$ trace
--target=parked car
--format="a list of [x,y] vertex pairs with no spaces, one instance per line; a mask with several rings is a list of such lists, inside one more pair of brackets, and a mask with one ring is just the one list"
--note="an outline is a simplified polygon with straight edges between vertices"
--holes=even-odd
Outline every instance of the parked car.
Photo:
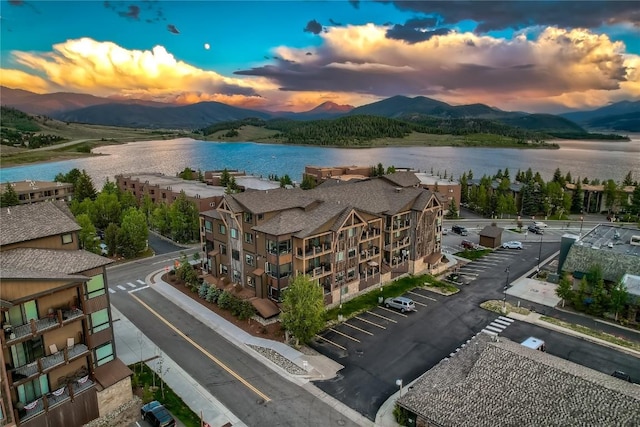
[[517,241],[507,241],[509,242],[505,242],[502,244],[502,248],[507,249],[523,249],[523,246],[521,242]]
[[611,375],[614,377],[621,379],[625,381],[632,382],[630,375],[624,372],[616,370]]
[[528,228],[529,231],[535,234],[544,234],[544,230],[541,228],[535,225],[529,225]]
[[409,298],[403,297],[393,297],[385,299],[384,303],[386,308],[394,308],[399,310],[403,313],[409,311],[415,311],[415,305],[414,301]]
[[533,223],[533,225],[539,228],[544,228],[548,227],[548,226],[545,222],[537,221]]
[[104,243],[100,243],[99,246],[100,250],[102,255],[108,255],[108,246]]
[[446,235],[448,234],[448,230],[445,228],[443,228],[442,231],[442,235]]
[[174,427],[176,424],[175,420],[169,412],[160,402],[156,401],[152,401],[142,406],[141,410],[141,414],[144,420],[148,422],[151,426],[156,427]]
[[472,242],[468,240],[462,240],[461,245],[464,249],[476,249],[476,245]]
[[456,225],[455,224],[452,228],[452,231],[455,233],[463,236],[467,236],[468,234],[468,232],[466,228],[462,226]]

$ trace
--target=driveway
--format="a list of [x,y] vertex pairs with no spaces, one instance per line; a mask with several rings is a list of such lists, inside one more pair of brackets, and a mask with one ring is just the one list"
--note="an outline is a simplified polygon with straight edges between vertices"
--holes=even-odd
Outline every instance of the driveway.
[[166,238],[158,236],[158,235],[152,232],[149,232],[149,245],[157,256],[158,255],[175,252],[186,248],[186,246],[182,246]]

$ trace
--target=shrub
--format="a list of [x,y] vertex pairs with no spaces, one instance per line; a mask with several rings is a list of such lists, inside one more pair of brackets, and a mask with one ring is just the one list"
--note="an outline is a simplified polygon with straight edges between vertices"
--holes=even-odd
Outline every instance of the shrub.
[[227,309],[231,308],[232,300],[232,296],[229,292],[225,291],[221,291],[223,292],[218,296],[217,302],[218,306],[222,309]]
[[146,383],[143,389],[143,393],[142,397],[143,403],[148,403],[154,400],[154,394],[150,387],[148,383]]
[[254,306],[252,305],[250,301],[245,300],[241,300],[239,306],[239,308],[237,316],[240,320],[246,320],[250,318],[256,313],[255,310]]
[[241,300],[237,297],[233,295],[232,294],[230,301],[230,306],[229,308],[233,316],[238,317],[241,310],[242,300]]
[[396,404],[393,411],[393,414],[397,423],[402,426],[406,426],[408,424],[409,418],[409,412],[405,409]]
[[209,287],[209,285],[203,282],[204,283],[201,283],[199,288],[198,290],[198,294],[200,298],[205,299],[208,293]]
[[207,302],[214,303],[216,302],[221,291],[216,287],[214,286],[210,286],[208,290],[205,298]]

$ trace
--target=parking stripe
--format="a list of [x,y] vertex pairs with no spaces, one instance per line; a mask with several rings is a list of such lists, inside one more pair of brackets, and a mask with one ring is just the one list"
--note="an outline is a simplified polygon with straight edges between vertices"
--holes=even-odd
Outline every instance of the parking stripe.
[[333,345],[346,351],[347,349],[344,347],[319,335],[316,335],[316,337]]
[[124,291],[125,290],[127,289],[122,285],[117,285],[117,288]]
[[345,322],[341,324],[347,326],[348,326],[359,331],[369,335],[371,336],[375,335],[374,334],[370,332],[353,325],[350,324],[346,322]]
[[[378,317],[394,323],[397,323],[397,321],[378,314],[371,311],[367,311],[367,313],[371,314]],[[381,307],[378,308],[382,308],[388,311],[392,311],[385,308]],[[404,315],[403,315],[403,316],[407,317]]]
[[414,300],[414,302],[413,300],[414,304],[424,307],[427,307],[427,304],[422,303]]
[[109,292],[112,293],[116,293],[116,291],[110,288],[109,287]]
[[144,285],[145,283],[145,282],[139,279],[137,281],[140,285]]
[[423,295],[419,293],[413,291],[409,291],[408,293],[414,295],[416,295],[429,300],[433,301],[437,301],[437,300],[431,297]]
[[130,282],[128,282],[127,285],[133,288],[137,287],[136,286],[136,285]]
[[358,316],[355,316],[355,318],[366,323],[368,323],[372,325],[382,329],[386,329],[386,327],[375,323],[368,320],[362,318]]
[[359,340],[348,335],[337,330],[333,328],[329,328],[329,330],[334,332],[338,334],[356,342],[360,343],[360,340]]

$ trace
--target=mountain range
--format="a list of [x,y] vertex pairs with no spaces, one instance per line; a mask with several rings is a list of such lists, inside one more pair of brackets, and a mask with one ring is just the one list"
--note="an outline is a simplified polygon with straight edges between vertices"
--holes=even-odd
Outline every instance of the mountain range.
[[482,119],[502,122],[507,125],[540,132],[573,133],[586,133],[584,127],[611,130],[640,131],[640,101],[622,101],[596,110],[571,112],[559,115],[504,111],[484,104],[452,105],[445,102],[421,96],[414,97],[396,96],[355,108],[351,106],[326,102],[309,111],[296,113],[290,112],[273,112],[240,108],[217,102],[204,102],[188,105],[177,105],[133,99],[101,98],[92,95],[62,92],[47,94],[38,94],[23,90],[0,87],[1,104],[30,114],[43,115],[63,121],[138,128],[199,129],[216,123],[240,120],[250,117],[267,120],[277,118],[306,121],[311,120],[329,119],[353,115],[368,115],[399,119],[417,115],[437,117],[441,119]]

